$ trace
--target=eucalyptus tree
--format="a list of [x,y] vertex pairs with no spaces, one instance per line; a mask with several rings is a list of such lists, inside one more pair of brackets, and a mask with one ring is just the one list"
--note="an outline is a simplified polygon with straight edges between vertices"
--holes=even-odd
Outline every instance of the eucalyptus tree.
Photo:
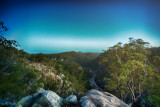
[[124,99],[127,94],[129,93],[131,94],[133,103],[140,97],[144,91],[146,91],[144,87],[147,86],[147,82],[150,76],[151,77],[154,73],[155,69],[154,66],[149,63],[148,57],[150,54],[151,53],[148,48],[150,47],[150,44],[147,42],[145,42],[141,39],[137,39],[129,38],[130,42],[123,45],[121,42],[120,44],[120,42],[107,50],[106,53],[105,57],[102,57],[101,59],[101,63],[103,63],[107,64],[107,68],[106,69],[110,76],[109,78],[105,78],[105,79],[107,82],[106,88],[114,92],[122,99]]

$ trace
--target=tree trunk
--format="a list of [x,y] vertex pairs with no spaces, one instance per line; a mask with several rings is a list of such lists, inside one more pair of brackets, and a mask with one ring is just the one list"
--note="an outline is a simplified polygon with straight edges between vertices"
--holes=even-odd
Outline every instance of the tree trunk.
[[132,103],[134,103],[136,99],[135,96],[134,89],[132,85],[134,85],[132,83],[128,83],[128,87],[130,92],[131,92],[132,99]]

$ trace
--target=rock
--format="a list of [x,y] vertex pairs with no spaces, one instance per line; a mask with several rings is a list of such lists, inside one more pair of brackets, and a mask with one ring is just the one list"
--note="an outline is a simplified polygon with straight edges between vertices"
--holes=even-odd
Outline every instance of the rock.
[[51,91],[41,91],[43,92],[39,92],[32,95],[26,96],[28,97],[23,97],[16,105],[16,107],[32,107],[30,106],[35,107],[61,107],[63,101],[64,100],[55,93]]
[[66,98],[66,102],[68,103],[72,103],[76,104],[78,101],[77,102],[77,97],[74,95],[70,95],[70,96]]
[[[91,90],[89,90],[86,94],[86,96],[81,97],[79,101],[82,107],[128,107],[130,106],[126,104],[122,101],[113,95],[109,93],[105,92],[101,92],[97,90],[93,89]],[[51,91],[44,91],[36,93],[35,94],[24,97],[16,104],[16,107],[60,107],[62,106],[63,98],[60,97],[55,93]],[[67,103],[67,106],[74,107],[78,107],[80,106],[75,95],[71,95],[65,99]]]
[[83,97],[81,97],[80,102],[82,107],[96,107],[90,99],[89,97],[85,96]]
[[[93,89],[91,90],[90,90],[87,92],[85,97],[82,97],[80,103],[81,101],[81,105],[82,107],[90,107],[90,106],[95,107],[95,106],[102,107],[128,107],[130,106],[126,104],[122,101],[113,95],[109,93],[105,92],[101,92],[97,90]],[[86,106],[88,105],[86,104],[90,105],[88,106]],[[93,105],[94,103],[94,106]]]

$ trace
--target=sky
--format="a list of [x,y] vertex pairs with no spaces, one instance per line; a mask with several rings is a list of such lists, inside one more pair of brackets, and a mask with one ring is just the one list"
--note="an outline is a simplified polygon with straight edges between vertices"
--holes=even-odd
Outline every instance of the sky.
[[56,53],[68,51],[94,52],[101,52],[111,46],[119,42],[126,43],[129,41],[128,38],[133,37],[136,39],[142,38],[145,41],[150,42],[152,46],[160,46],[160,2],[156,0],[146,0],[142,1],[134,0],[104,0],[82,1],[78,0],[74,1],[69,0],[60,1],[56,1],[42,0],[38,2],[37,0],[29,1],[6,1],[0,2],[0,21],[3,21],[9,29],[4,35],[8,39],[12,39],[18,41],[20,45],[19,49],[23,49],[30,53]]

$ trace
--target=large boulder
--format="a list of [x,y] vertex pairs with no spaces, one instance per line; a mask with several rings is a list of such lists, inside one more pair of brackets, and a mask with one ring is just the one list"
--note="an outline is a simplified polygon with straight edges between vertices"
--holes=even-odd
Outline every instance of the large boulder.
[[77,97],[75,95],[71,95],[65,99],[67,103],[70,103],[77,104],[78,100],[77,102]]
[[64,100],[55,93],[51,91],[44,91],[36,93],[35,94],[24,97],[21,99],[20,100],[16,105],[16,107],[61,107],[63,101]]
[[103,107],[128,107],[130,106],[124,103],[124,102],[113,95],[107,92],[101,92],[97,90],[93,89],[91,90],[89,90],[86,94],[86,96],[81,98],[80,103],[81,101],[81,106],[84,107],[96,107],[94,106]]

